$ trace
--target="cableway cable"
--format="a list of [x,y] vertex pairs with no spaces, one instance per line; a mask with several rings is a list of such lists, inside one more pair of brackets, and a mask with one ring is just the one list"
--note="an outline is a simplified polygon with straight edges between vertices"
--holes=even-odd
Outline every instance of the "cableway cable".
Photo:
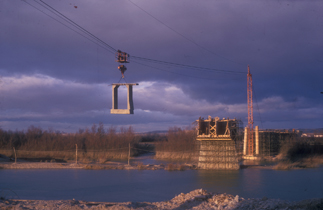
[[253,92],[255,97],[256,103],[258,114],[260,119],[261,127],[264,128],[263,126],[263,122],[261,117],[260,110],[258,104],[258,102],[254,88],[252,86],[252,90]]
[[230,73],[245,74],[245,72],[235,71],[225,70],[210,68],[194,66],[183,64],[175,63],[164,61],[157,60],[146,58],[135,56],[131,56],[131,58],[136,59],[142,60],[144,61],[153,62],[166,65],[170,65],[180,67],[190,68],[197,69],[205,70],[210,71],[216,71],[224,73]]
[[169,73],[178,75],[183,76],[195,78],[199,79],[210,80],[215,80],[217,79],[206,78],[194,76],[189,75],[185,74],[177,73],[179,72],[167,71],[167,70],[152,66],[141,63],[136,61],[131,61],[134,63],[136,63],[140,65],[155,69],[161,71],[167,72]]
[[234,63],[245,65],[243,63],[237,62],[233,60],[220,55],[198,44],[198,43],[179,32],[167,25],[163,22],[155,17],[153,15],[142,8],[141,7],[130,0],[128,0],[128,1],[142,11],[155,20],[163,25],[167,28],[169,29],[181,37],[192,43],[198,47],[216,56]]
[[91,33],[87,30],[82,27],[78,24],[74,22],[74,21],[67,17],[63,14],[58,11],[54,8],[50,6],[50,5],[46,3],[42,0],[39,2],[37,0],[33,0],[37,3],[42,6],[46,9],[50,11],[55,14],[57,13],[58,15],[57,16],[72,24],[74,26],[84,32],[91,37],[100,43],[106,46],[112,50],[112,51],[116,52],[117,50]]
[[[36,1],[38,0],[32,0],[53,14],[66,22],[66,24],[50,15],[25,0],[21,0],[35,9],[46,15],[73,31],[99,46],[114,54],[117,50],[84,28],[48,4],[42,0]],[[155,63],[170,66],[194,69],[201,71],[210,71],[229,74],[244,74],[245,72],[225,70],[212,68],[201,67],[182,64],[164,61],[147,58],[136,56],[131,56],[131,58],[139,60],[145,62]],[[133,62],[162,71],[166,71],[175,74],[191,77],[191,76],[160,69],[160,68],[155,67],[143,64],[142,63],[133,61]],[[203,79],[210,79],[208,78],[200,78]],[[71,26],[75,28],[71,28]]]
[[35,9],[49,17],[59,23],[68,28],[76,33],[92,42],[97,45],[105,49],[111,53],[115,54],[115,52],[110,49],[109,49],[93,40],[86,36],[80,32],[74,29],[57,19],[48,14],[42,10],[36,7],[25,0],[21,0],[24,2]]

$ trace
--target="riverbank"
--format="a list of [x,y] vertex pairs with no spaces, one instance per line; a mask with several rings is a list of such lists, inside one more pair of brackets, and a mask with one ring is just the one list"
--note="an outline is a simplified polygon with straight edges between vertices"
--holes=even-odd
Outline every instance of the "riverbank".
[[0,169],[75,169],[98,170],[111,170],[115,169],[122,170],[167,170],[171,171],[180,170],[193,170],[197,169],[196,165],[192,164],[171,164],[173,163],[165,164],[160,164],[156,165],[150,164],[145,165],[140,162],[133,165],[126,164],[117,162],[108,162],[104,164],[96,163],[89,163],[91,164],[85,163],[66,163],[44,162],[19,162],[15,163],[9,162],[2,162],[0,165]]
[[316,168],[321,166],[322,164],[323,166],[323,155],[316,155],[318,156],[314,156],[298,159],[300,160],[293,161],[289,159],[281,159],[273,168],[273,169],[278,170],[286,170],[299,169],[312,168]]
[[239,209],[243,210],[252,209],[282,209],[286,210],[291,209],[323,209],[323,198],[312,199],[294,202],[286,201],[286,200],[262,198],[251,198],[245,199],[237,195],[210,193],[205,190],[197,189],[186,194],[182,193],[167,201],[157,202],[119,202],[121,203],[113,202],[91,202],[75,200],[59,200],[55,201],[35,200],[26,200],[6,199],[2,198],[0,201],[0,209],[10,210],[11,209],[85,209],[140,209],[144,210],[157,209],[203,209]]
[[[198,169],[196,161],[192,162],[192,161],[185,162],[181,161],[180,163],[172,161],[178,160],[167,159],[168,161],[164,163],[156,164],[144,164],[140,161],[145,159],[136,158],[132,159],[135,160],[129,165],[124,161],[119,162],[117,161],[106,161],[103,163],[99,161],[85,162],[79,160],[77,164],[75,161],[61,162],[57,162],[54,160],[48,161],[36,160],[32,160],[18,159],[16,164],[13,159],[2,155],[0,158],[0,169],[76,169],[99,170],[111,170],[115,169],[122,170],[162,170],[175,171],[194,170]],[[263,169],[286,170],[314,168],[320,167],[323,163],[323,156],[313,156],[315,157],[304,158],[299,160],[295,162],[290,161],[287,159],[280,159],[278,158],[259,161],[246,160],[240,165],[240,169],[246,169],[250,168]]]

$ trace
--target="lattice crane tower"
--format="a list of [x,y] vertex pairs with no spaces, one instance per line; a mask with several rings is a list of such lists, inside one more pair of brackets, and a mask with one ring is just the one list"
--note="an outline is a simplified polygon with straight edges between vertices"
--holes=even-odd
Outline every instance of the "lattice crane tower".
[[248,155],[253,156],[254,154],[254,141],[253,122],[253,109],[252,90],[252,74],[250,74],[250,69],[248,64],[247,84],[247,93],[248,111],[248,127],[247,136],[247,143],[248,147],[247,152]]

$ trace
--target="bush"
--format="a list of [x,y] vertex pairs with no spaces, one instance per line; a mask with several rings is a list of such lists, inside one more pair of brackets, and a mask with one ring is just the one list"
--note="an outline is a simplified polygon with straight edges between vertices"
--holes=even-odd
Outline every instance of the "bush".
[[286,143],[282,146],[281,152],[280,152],[282,156],[286,157],[290,161],[294,162],[300,159],[318,155],[323,155],[323,146],[321,143],[321,139],[316,140],[312,138],[310,142],[309,139],[299,139],[292,142]]

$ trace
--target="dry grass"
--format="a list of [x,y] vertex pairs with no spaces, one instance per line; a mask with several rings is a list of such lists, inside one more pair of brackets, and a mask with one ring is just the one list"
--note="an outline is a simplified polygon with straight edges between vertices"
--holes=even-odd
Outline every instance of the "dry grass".
[[139,170],[143,170],[146,169],[145,164],[144,166],[142,162],[138,162],[137,167]]
[[[24,159],[22,158],[34,159],[38,159],[44,161],[50,161],[52,162],[56,160],[54,159],[58,159],[66,161],[74,161],[76,157],[75,152],[65,151],[34,151],[16,150],[17,152],[17,158]],[[78,152],[78,162],[85,163],[89,163],[94,161],[97,162],[101,163],[105,163],[109,160],[126,160],[128,157],[128,152],[126,151],[115,152],[93,151],[89,151],[85,153],[83,152]],[[9,150],[0,150],[0,154],[2,154],[9,157],[14,158],[13,152]]]
[[168,160],[172,160],[176,161],[177,160],[184,161],[188,161],[193,162],[198,160],[198,151],[188,152],[185,151],[181,152],[170,152],[160,151],[156,151],[155,158],[156,159]]
[[323,155],[319,156],[313,156],[305,158],[302,159],[297,161],[283,160],[273,167],[273,169],[280,170],[289,170],[294,169],[311,168],[315,168],[320,166],[323,165]]
[[182,164],[175,164],[169,163],[171,164],[167,164],[167,167],[166,165],[165,170],[172,171],[182,171],[186,170],[186,166]]

